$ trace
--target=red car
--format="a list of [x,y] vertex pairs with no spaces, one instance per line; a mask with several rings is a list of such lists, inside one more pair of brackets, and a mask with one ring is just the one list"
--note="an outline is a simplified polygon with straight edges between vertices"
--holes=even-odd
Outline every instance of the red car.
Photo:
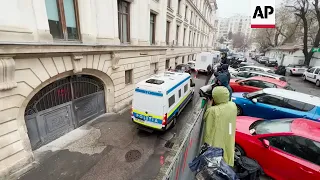
[[266,174],[276,180],[313,180],[320,179],[320,123],[315,121],[304,119],[289,119],[267,120],[262,120],[258,118],[243,116],[238,116],[236,124],[236,139],[235,156],[245,155],[258,161]]
[[264,88],[281,88],[289,90],[293,90],[289,85],[288,83],[283,81],[271,78],[265,77],[250,77],[252,78],[244,79],[245,80],[237,79],[230,79],[230,87],[231,87],[233,92],[254,92],[260,90]]

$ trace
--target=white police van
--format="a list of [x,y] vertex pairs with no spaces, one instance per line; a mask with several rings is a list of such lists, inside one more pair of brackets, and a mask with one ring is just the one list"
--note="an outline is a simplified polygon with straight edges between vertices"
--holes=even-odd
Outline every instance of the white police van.
[[195,85],[192,81],[190,74],[186,73],[169,72],[165,72],[151,77],[138,83],[136,86],[133,97],[131,117],[133,122],[148,128],[156,130],[164,131],[176,124],[177,117],[183,109],[193,97],[194,93],[194,87]]

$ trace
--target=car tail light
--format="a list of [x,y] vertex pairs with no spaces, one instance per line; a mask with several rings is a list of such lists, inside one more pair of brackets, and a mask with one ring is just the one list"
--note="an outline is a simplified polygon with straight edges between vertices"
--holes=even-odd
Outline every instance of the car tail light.
[[294,72],[296,69],[293,69]]
[[166,125],[167,121],[167,112],[163,117],[162,125]]

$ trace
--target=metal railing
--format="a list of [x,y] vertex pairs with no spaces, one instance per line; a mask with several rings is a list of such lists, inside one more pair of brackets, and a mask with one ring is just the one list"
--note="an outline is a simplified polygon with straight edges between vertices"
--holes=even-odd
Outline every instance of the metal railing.
[[182,141],[176,148],[172,150],[171,154],[171,158],[167,157],[166,161],[168,161],[161,169],[156,179],[159,180],[195,180],[195,173],[191,172],[188,165],[198,154],[202,143],[203,125],[203,121],[202,121],[204,113],[205,108],[200,108],[202,100],[201,97],[195,106],[199,109],[196,109],[193,117],[195,120],[190,127],[183,135]]

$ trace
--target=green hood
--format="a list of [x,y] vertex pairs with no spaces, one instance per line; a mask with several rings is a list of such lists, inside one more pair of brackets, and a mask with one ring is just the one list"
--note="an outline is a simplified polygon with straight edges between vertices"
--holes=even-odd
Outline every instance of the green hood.
[[215,104],[217,105],[219,104],[226,103],[228,102],[230,98],[230,94],[229,91],[226,87],[222,86],[218,86],[214,88],[212,92],[212,96]]

